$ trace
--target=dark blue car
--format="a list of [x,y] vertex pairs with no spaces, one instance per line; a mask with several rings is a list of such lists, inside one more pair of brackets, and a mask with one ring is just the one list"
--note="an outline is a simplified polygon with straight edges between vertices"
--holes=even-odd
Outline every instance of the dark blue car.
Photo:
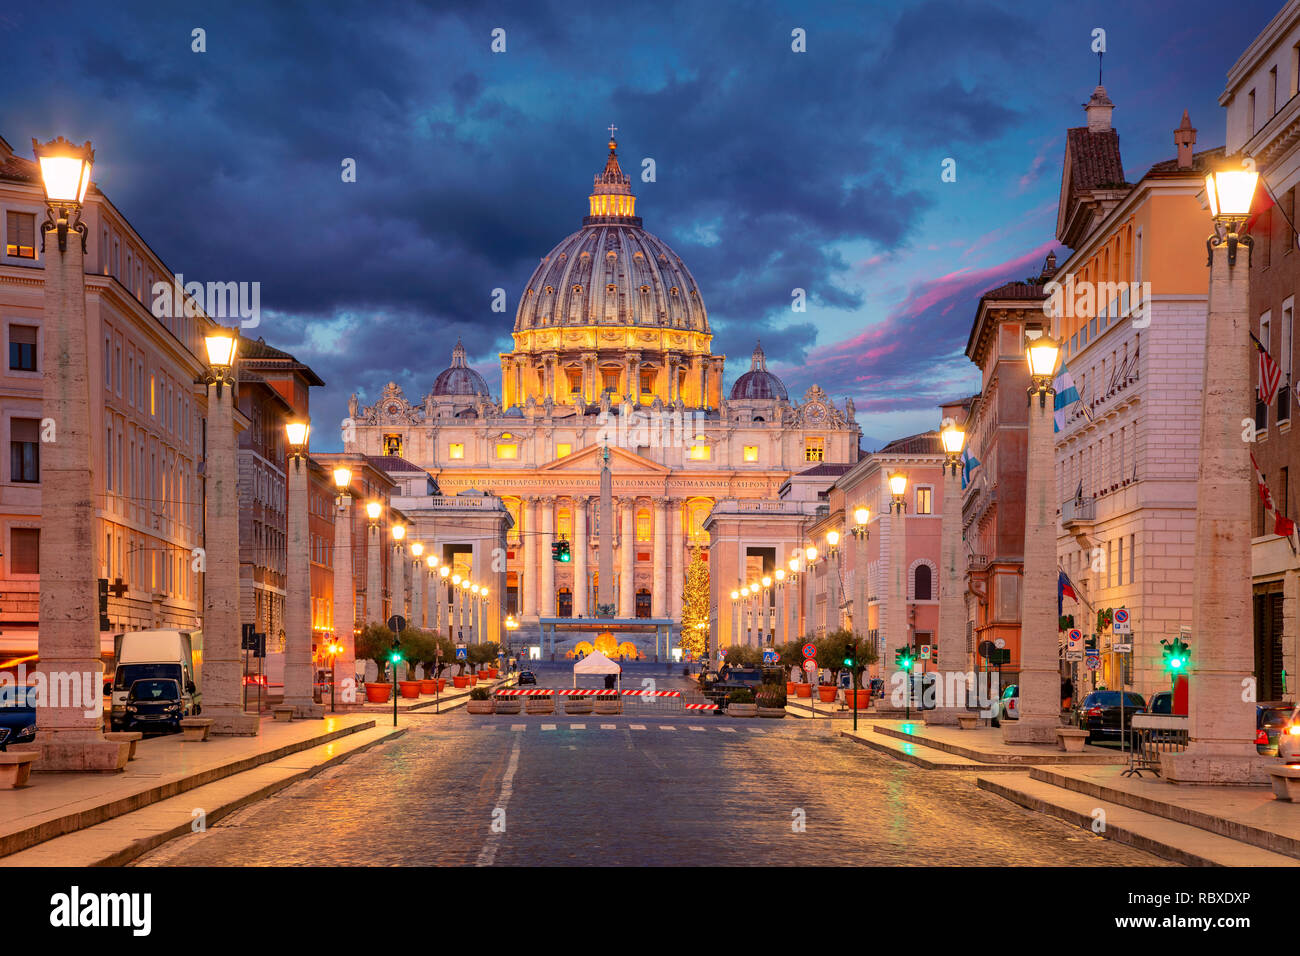
[[153,678],[142,680],[137,680],[131,685],[125,707],[124,726],[126,730],[146,732],[155,731],[175,733],[180,731],[180,721],[184,715],[179,681],[172,679]]
[[4,750],[9,744],[29,743],[35,739],[36,729],[36,689],[32,687],[16,687],[11,685],[0,688],[0,750]]

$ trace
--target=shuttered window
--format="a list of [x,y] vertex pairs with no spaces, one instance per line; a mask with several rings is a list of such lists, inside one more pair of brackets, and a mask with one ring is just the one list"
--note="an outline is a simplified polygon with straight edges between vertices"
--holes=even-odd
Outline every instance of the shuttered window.
[[15,418],[10,421],[11,447],[11,481],[31,483],[39,482],[39,420],[35,419]]
[[9,366],[11,370],[37,371],[36,349],[37,345],[37,327],[13,324],[9,326]]
[[35,214],[12,211],[6,213],[6,254],[15,257],[35,259]]
[[10,558],[10,569],[11,573],[35,574],[39,573],[39,529],[25,528],[12,528],[10,534],[11,553]]

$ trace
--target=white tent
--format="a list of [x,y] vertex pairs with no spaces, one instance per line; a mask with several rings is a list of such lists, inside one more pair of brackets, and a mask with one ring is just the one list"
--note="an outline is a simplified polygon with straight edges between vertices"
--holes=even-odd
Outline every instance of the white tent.
[[619,675],[619,682],[621,687],[621,666],[598,651],[594,651],[574,664],[574,686],[576,688],[577,675],[607,675],[612,674]]

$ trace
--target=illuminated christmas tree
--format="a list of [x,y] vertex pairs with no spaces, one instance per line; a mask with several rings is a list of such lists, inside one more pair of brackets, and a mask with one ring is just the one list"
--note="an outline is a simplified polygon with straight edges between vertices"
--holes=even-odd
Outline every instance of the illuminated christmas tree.
[[710,599],[708,566],[701,553],[697,555],[687,569],[684,587],[680,644],[683,649],[698,656],[706,651],[708,636]]

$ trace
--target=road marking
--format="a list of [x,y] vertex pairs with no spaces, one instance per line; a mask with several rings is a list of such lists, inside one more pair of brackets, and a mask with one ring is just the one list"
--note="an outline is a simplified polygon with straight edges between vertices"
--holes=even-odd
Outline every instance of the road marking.
[[600,727],[602,729],[617,729],[616,724],[601,724]]
[[586,723],[574,723],[569,725],[569,728],[575,730],[586,730]]
[[[515,740],[494,809],[493,822],[495,822],[495,810],[500,810],[503,817],[513,791],[513,778],[518,768],[520,748],[520,739]],[[491,866],[494,862],[496,854],[504,834],[502,830],[494,830],[490,827],[487,840],[476,861],[476,866]]]
[[706,728],[699,726],[689,726],[689,731],[704,732]]
[[512,724],[510,729],[513,731],[525,731],[527,726],[526,724]]
[[556,724],[547,724],[545,723],[541,725],[541,731],[552,731],[556,730]]
[[659,725],[659,729],[669,731],[675,731],[675,726],[667,725]]
[[485,723],[480,725],[480,728],[485,731],[492,731],[496,729],[496,725],[492,724]]
[[765,731],[751,725],[748,729],[754,733],[765,733]]
[[634,730],[639,730],[643,731],[646,729],[646,725],[636,724],[629,725],[629,729]]
[[732,727],[722,727],[718,728],[721,732],[735,733],[737,728]]

